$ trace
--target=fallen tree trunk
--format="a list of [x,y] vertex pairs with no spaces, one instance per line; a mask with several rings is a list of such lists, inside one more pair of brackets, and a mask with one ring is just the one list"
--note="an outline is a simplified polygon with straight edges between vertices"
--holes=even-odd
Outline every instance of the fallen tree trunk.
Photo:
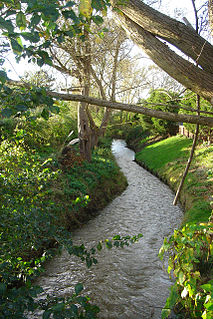
[[85,102],[91,105],[96,105],[100,107],[106,107],[110,109],[120,110],[147,115],[148,116],[176,122],[187,123],[206,125],[213,128],[213,117],[200,116],[184,114],[177,114],[169,112],[165,112],[157,110],[150,109],[142,106],[138,106],[133,104],[128,104],[116,102],[108,101],[86,96],[80,95],[76,95],[60,93],[48,91],[48,95],[54,98],[62,100],[71,101],[78,101]]
[[[96,98],[83,95],[76,95],[72,94],[60,93],[52,91],[46,91],[47,95],[53,98],[66,101],[80,102],[84,102],[90,105],[95,105],[101,107],[105,107],[109,109],[119,110],[136,113],[158,118],[165,120],[169,120],[174,122],[185,123],[197,124],[204,125],[211,127],[213,127],[213,117],[203,116],[184,114],[179,114],[151,109],[140,105],[140,106],[133,104],[128,104],[117,102],[112,101],[102,100]],[[30,85],[24,82],[16,81],[12,80],[8,80],[9,84],[18,86],[22,86],[26,87],[30,89]]]
[[192,63],[186,60],[177,54],[172,50],[164,43],[154,36],[154,35],[142,28],[137,24],[128,18],[124,16],[118,16],[120,21],[120,25],[126,30],[129,36],[152,60],[155,63],[168,74],[179,82],[188,89],[189,89],[198,94],[208,101],[211,101],[213,94],[213,75],[203,70]]

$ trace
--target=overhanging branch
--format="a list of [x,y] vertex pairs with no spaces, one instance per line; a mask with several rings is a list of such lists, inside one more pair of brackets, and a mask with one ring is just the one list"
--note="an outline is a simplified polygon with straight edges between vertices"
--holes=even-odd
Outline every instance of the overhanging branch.
[[96,105],[100,107],[106,107],[111,109],[120,110],[147,115],[147,116],[159,118],[164,120],[168,120],[176,122],[187,123],[206,125],[213,128],[213,117],[208,117],[184,114],[177,114],[169,112],[165,112],[157,110],[150,109],[145,107],[139,106],[132,104],[128,104],[108,101],[86,96],[80,95],[65,94],[56,92],[48,91],[48,95],[54,98],[67,101],[85,102],[91,105]]
[[[205,125],[213,128],[213,117],[201,116],[192,115],[184,114],[179,114],[150,109],[149,108],[132,104],[128,104],[103,100],[92,97],[81,95],[68,94],[55,92],[51,91],[47,91],[47,95],[53,98],[59,99],[60,100],[78,102],[83,102],[87,103],[91,105],[96,105],[100,107],[105,107],[111,109],[119,110],[136,113],[158,118],[165,120],[169,120],[175,122],[187,123]],[[12,84],[10,85],[22,86],[26,87],[30,89],[30,85],[24,82],[9,80],[8,83]]]

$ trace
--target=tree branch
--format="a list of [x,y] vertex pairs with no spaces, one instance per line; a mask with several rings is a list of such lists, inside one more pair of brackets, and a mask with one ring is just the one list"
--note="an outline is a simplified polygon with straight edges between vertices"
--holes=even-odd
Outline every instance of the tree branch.
[[[117,5],[116,6],[117,0],[112,0],[114,6],[119,8],[122,13],[140,26],[154,35],[157,36],[180,49],[183,53],[190,57],[195,61],[199,59],[198,64],[204,69],[209,72],[213,73],[213,46],[202,37],[195,32],[197,31],[188,27],[183,23],[176,20],[164,14],[163,14],[147,5],[143,1],[137,0],[130,0],[125,2],[125,6]],[[203,46],[205,46],[205,50],[202,51]]]
[[206,125],[213,128],[213,117],[208,117],[192,115],[181,114],[177,114],[169,112],[165,112],[157,110],[150,109],[145,107],[140,107],[136,105],[132,104],[128,104],[122,103],[103,100],[98,99],[91,97],[80,95],[65,94],[49,91],[48,90],[47,94],[52,97],[57,99],[69,101],[76,101],[85,102],[91,105],[96,105],[102,107],[106,107],[111,109],[120,110],[147,115],[148,116],[176,122],[181,122],[196,124]]
[[172,77],[187,88],[190,89],[198,94],[208,101],[211,101],[213,89],[213,79],[212,74],[203,70],[181,57],[173,51],[165,44],[149,32],[145,30],[137,24],[125,16],[123,15],[116,14],[116,21],[120,20],[120,24],[127,32],[131,38],[138,46],[142,48],[145,52],[152,60],[155,63],[162,69]]
[[[91,105],[96,105],[100,107],[106,107],[110,109],[120,110],[147,115],[148,116],[176,122],[198,124],[205,125],[213,128],[213,117],[200,116],[184,114],[178,114],[156,110],[151,109],[144,107],[132,104],[128,104],[110,101],[102,100],[95,98],[83,95],[79,95],[60,93],[52,91],[47,91],[47,95],[53,98],[55,98],[60,100],[78,102],[83,102],[87,103]],[[18,81],[9,80],[7,81],[12,85],[20,86],[24,86],[30,89],[30,85],[26,83]]]

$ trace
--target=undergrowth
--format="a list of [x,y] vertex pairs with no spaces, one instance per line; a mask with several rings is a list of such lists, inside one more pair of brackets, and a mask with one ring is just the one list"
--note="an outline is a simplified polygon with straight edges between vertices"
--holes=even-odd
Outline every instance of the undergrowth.
[[[99,148],[93,155],[92,162],[78,161],[79,155],[74,156],[69,166],[62,166],[59,160],[55,154],[48,153],[51,149],[46,148],[44,153],[32,148],[24,141],[30,138],[25,130],[20,130],[10,138],[2,140],[0,147],[0,192],[1,196],[0,217],[0,318],[8,318],[12,319],[25,318],[37,309],[43,310],[43,318],[96,318],[99,311],[98,307],[94,306],[88,298],[82,294],[84,287],[80,284],[76,285],[72,296],[65,298],[48,298],[44,301],[39,299],[42,288],[33,286],[32,282],[43,270],[44,262],[56,254],[61,247],[65,247],[71,255],[76,255],[90,267],[97,262],[96,254],[101,250],[104,244],[107,248],[122,247],[138,240],[140,236],[114,237],[112,240],[108,239],[88,250],[83,243],[79,246],[73,246],[70,230],[90,217],[89,212],[95,208],[94,202],[97,202],[98,188],[100,197],[105,199],[103,205],[115,196],[116,191],[120,192],[126,187],[126,181],[113,160],[109,148]],[[106,186],[106,197],[104,192]]]

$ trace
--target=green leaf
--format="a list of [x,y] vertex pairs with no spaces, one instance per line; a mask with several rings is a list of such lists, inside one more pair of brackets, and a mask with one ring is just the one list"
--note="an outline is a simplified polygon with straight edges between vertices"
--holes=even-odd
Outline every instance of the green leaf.
[[169,309],[162,309],[161,314],[161,318],[164,319],[168,318],[169,314],[170,316],[171,310]]
[[43,108],[43,110],[41,114],[41,118],[42,117],[46,120],[50,119],[49,118],[49,111],[45,108]]
[[36,13],[35,13],[32,18],[31,21],[31,26],[35,26],[33,25],[37,26],[39,23],[41,19],[41,16]]
[[185,280],[185,273],[184,275],[183,271],[180,271],[178,275],[178,279],[181,286]]
[[83,289],[83,284],[82,283],[78,283],[77,285],[76,283],[75,290],[76,295],[79,295]]
[[34,43],[36,43],[40,41],[39,33],[37,32],[22,32],[21,35],[24,39]]
[[208,303],[204,304],[205,308],[210,311],[213,311],[213,301],[209,301]]
[[97,246],[98,251],[101,251],[102,249],[102,243],[100,241]]
[[1,115],[4,117],[8,117],[7,118],[11,117],[13,113],[12,109],[8,108],[6,108],[1,111]]
[[23,50],[23,45],[20,37],[17,37],[16,39],[17,43],[22,47]]
[[16,23],[19,28],[23,28],[25,29],[27,24],[26,23],[26,18],[23,12],[19,12],[16,16]]
[[3,85],[6,81],[7,79],[7,73],[5,71],[1,70],[0,71],[0,81]]
[[16,14],[16,11],[14,10],[8,10],[6,14],[6,17],[8,17],[8,16]]
[[121,240],[121,236],[120,235],[116,235],[111,239],[116,240]]
[[112,242],[107,239],[105,240],[106,246],[109,250],[110,249],[112,248]]
[[21,53],[23,48],[22,47],[15,39],[11,39],[11,46],[14,52],[18,54],[20,54]]
[[64,10],[66,11],[62,11],[62,15],[66,18],[64,19],[70,19],[74,21],[75,23],[79,22],[79,20],[74,11],[72,10]]
[[210,283],[205,284],[201,285],[201,288],[206,291],[209,292],[211,292],[213,289],[213,285]]
[[92,265],[92,259],[90,257],[86,257],[86,264],[89,269]]
[[1,17],[0,18],[0,28],[5,29],[9,32],[12,33],[14,29],[12,22],[10,20],[6,20]]
[[49,319],[51,315],[52,311],[50,310],[46,310],[43,314],[42,318],[45,319]]
[[92,19],[96,25],[98,25],[102,24],[104,20],[103,19],[101,16],[97,15],[98,16],[93,16]]

